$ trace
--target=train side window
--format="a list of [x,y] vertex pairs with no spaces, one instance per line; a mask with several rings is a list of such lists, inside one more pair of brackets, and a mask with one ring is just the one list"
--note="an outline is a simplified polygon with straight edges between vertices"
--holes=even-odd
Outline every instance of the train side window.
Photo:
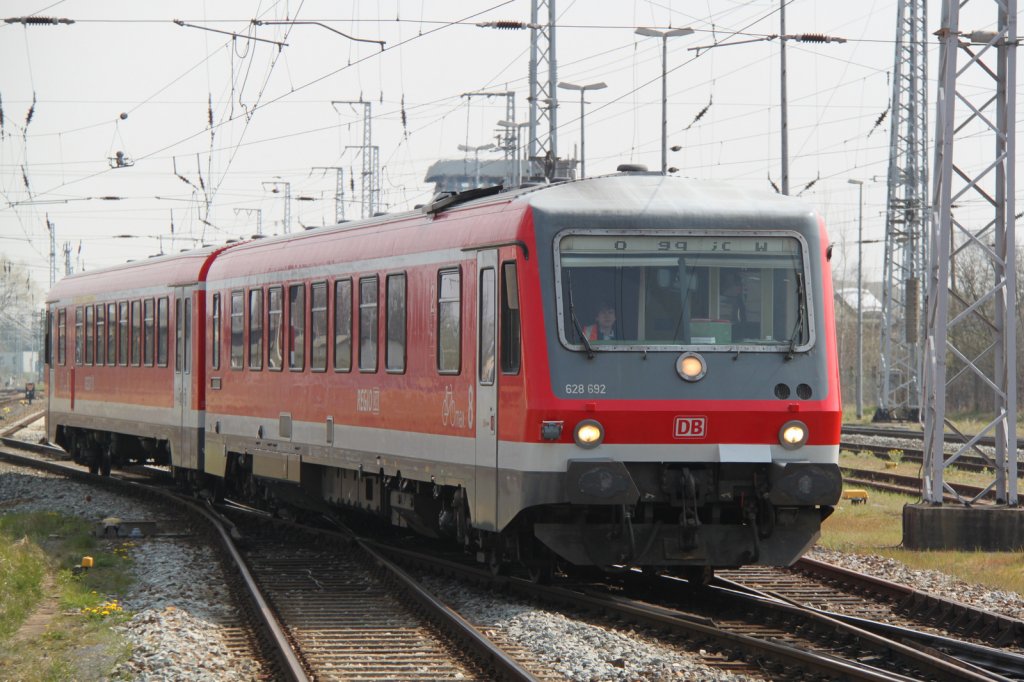
[[283,328],[282,321],[283,299],[283,288],[279,286],[269,288],[268,293],[268,354],[267,361],[268,369],[278,371],[283,369],[283,345],[282,340]]
[[67,313],[65,308],[58,310],[57,357],[58,364],[62,365],[66,365],[66,341]]
[[378,278],[374,276],[359,280],[360,299],[359,308],[359,369],[363,372],[377,372],[378,320]]
[[221,309],[220,302],[221,298],[219,293],[215,293],[212,297],[211,326],[212,350],[212,367],[215,371],[220,369],[221,324]]
[[288,336],[289,346],[289,370],[300,371],[304,370],[305,352],[305,323],[306,315],[305,292],[305,283],[289,286],[289,332]]
[[175,330],[175,372],[180,374],[183,364],[183,353],[184,349],[183,334],[183,321],[182,307],[183,299],[176,299],[175,312],[176,321]]
[[440,374],[459,374],[461,367],[461,274],[459,269],[438,271],[438,292],[437,369]]
[[118,302],[118,364],[125,367],[128,363],[129,353],[129,304],[125,301]]
[[142,354],[142,327],[141,302],[135,299],[131,304],[131,365],[140,367]]
[[334,337],[334,370],[339,371],[352,371],[352,283],[350,279],[335,281]]
[[184,369],[185,373],[190,373],[191,361],[191,299],[186,297],[184,301],[184,355]]
[[244,301],[243,292],[239,291],[231,292],[231,309],[230,313],[231,337],[230,362],[231,370],[239,370],[243,369],[244,353],[243,341],[244,325]]
[[387,372],[400,373],[405,372],[406,353],[406,275],[402,274],[388,275],[386,280],[387,298],[386,331],[385,365]]
[[107,315],[106,364],[112,366],[116,364],[117,342],[117,318],[116,320],[117,307],[116,303],[109,303],[107,306]]
[[169,299],[166,297],[161,297],[157,302],[157,336],[156,340],[157,346],[157,365],[161,367],[167,367],[168,363],[168,327]]
[[82,364],[83,354],[83,309],[79,306],[75,308],[75,354],[74,361],[76,366]]
[[495,324],[495,273],[494,268],[486,268],[480,271],[479,288],[479,312],[478,316],[479,338],[479,364],[478,371],[480,385],[493,385],[495,378],[495,357],[496,353]]
[[85,307],[85,350],[84,365],[93,365],[94,333],[94,309],[91,305]]
[[327,363],[328,325],[328,293],[326,281],[311,284],[310,355],[310,367],[312,371],[326,371]]
[[519,373],[521,364],[521,339],[519,294],[517,278],[517,264],[513,262],[504,262],[502,266],[501,309],[500,351],[501,369],[504,374],[514,375]]
[[98,304],[95,311],[96,317],[95,359],[95,365],[100,366],[105,365],[105,349],[106,325],[105,304]]
[[249,291],[249,358],[248,365],[251,370],[262,370],[263,356],[263,289],[254,289]]
[[154,299],[150,298],[144,300],[143,304],[144,316],[144,332],[143,336],[144,356],[144,362],[145,366],[153,366],[154,362],[155,340],[155,320]]

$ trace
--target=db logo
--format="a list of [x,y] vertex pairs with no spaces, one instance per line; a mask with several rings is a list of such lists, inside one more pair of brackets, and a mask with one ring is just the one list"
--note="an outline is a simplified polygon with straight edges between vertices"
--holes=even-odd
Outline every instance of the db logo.
[[707,417],[702,416],[676,416],[674,424],[674,437],[679,439],[694,438],[702,438],[706,436]]

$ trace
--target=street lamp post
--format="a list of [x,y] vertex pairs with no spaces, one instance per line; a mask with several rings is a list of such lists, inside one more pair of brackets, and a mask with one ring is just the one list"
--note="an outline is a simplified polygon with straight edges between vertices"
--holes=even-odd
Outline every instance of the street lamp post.
[[579,85],[563,81],[558,83],[557,87],[569,90],[575,90],[580,92],[580,177],[581,179],[585,177],[585,126],[584,122],[585,112],[585,108],[584,93],[589,90],[597,90],[606,88],[608,86],[603,82],[599,82],[583,85]]
[[859,197],[858,238],[857,301],[857,364],[856,387],[856,415],[858,419],[863,417],[862,371],[863,355],[863,339],[862,272],[863,230],[863,181],[849,178],[848,183],[858,185]]
[[480,187],[480,175],[479,152],[489,150],[495,149],[495,145],[492,143],[488,143],[488,144],[477,146],[458,145],[458,149],[465,152],[473,152],[475,161],[475,187]]
[[693,34],[694,30],[688,27],[675,29],[661,30],[651,28],[641,27],[635,30],[636,35],[661,38],[663,43],[662,56],[662,132],[661,155],[661,169],[663,174],[667,173],[667,38]]

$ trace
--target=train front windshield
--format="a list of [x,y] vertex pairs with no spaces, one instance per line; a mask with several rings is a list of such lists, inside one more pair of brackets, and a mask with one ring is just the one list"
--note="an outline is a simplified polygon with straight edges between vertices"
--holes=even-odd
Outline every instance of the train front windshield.
[[808,348],[813,342],[813,327],[808,300],[805,243],[793,233],[752,234],[728,233],[626,234],[609,231],[569,231],[556,240],[558,311],[562,344],[573,349],[615,350],[696,348],[710,350],[739,349],[768,352],[792,352]]

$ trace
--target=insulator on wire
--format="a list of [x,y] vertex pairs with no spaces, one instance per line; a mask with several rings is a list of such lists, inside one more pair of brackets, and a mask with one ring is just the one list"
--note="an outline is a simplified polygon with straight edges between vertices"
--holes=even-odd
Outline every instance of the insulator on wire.
[[6,18],[5,22],[9,24],[20,23],[24,25],[49,25],[64,24],[69,25],[75,23],[72,19],[52,17],[34,16],[27,16],[23,17],[18,17]]
[[816,43],[830,43],[832,42],[843,43],[847,42],[845,38],[830,36],[818,33],[803,33],[792,37],[799,42]]
[[484,22],[476,24],[478,27],[493,28],[501,30],[524,30],[528,28],[536,27],[523,21],[500,20],[497,21]]

